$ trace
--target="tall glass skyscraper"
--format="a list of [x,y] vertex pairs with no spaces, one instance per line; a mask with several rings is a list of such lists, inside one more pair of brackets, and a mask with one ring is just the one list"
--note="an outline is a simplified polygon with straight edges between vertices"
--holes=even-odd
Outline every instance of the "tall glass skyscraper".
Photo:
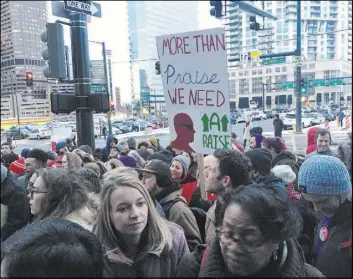
[[[163,113],[165,109],[164,97],[161,77],[155,74],[155,61],[158,57],[156,43],[156,37],[162,35],[198,30],[198,1],[160,1],[156,2],[152,1],[127,1],[128,10],[129,44],[130,61],[137,61],[130,64],[132,91],[132,100],[140,100],[140,89],[144,87],[147,81],[150,90],[151,106],[151,112]],[[143,80],[140,81],[140,70],[143,70]]]

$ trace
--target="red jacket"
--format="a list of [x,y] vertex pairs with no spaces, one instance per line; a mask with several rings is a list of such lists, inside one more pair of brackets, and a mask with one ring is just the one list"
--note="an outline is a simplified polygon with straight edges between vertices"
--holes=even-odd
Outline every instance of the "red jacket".
[[321,128],[318,127],[313,127],[308,130],[307,139],[308,139],[307,143],[307,147],[306,154],[307,155],[317,150],[317,147],[315,141],[315,136],[316,132]]
[[[182,189],[182,195],[186,200],[188,204],[190,203],[192,195],[194,191],[197,187],[197,179],[193,177],[189,174],[187,178],[185,180],[181,185]],[[208,197],[208,200],[212,201],[216,200],[216,196],[215,195],[211,193],[207,193]]]

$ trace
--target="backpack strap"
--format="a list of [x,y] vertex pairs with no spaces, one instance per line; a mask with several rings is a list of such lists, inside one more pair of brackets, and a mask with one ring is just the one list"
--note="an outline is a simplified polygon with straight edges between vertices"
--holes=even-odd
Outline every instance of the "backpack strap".
[[179,197],[176,197],[176,198],[166,204],[165,207],[163,207],[166,219],[169,220],[169,212],[172,206],[178,202],[182,202],[187,205],[183,199]]

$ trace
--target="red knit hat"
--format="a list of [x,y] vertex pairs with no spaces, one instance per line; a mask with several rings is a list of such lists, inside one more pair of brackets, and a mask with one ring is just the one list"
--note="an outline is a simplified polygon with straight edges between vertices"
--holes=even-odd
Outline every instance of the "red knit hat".
[[26,169],[25,164],[25,159],[23,157],[19,157],[19,159],[11,163],[9,167],[9,170],[14,173],[18,175],[23,175]]
[[47,166],[52,168],[56,168],[56,161],[54,160],[48,160],[47,162]]

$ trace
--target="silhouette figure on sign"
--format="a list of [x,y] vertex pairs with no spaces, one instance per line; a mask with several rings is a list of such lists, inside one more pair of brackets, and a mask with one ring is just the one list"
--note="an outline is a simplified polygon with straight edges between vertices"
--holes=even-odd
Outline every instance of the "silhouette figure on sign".
[[170,143],[172,148],[176,148],[184,151],[195,152],[189,144],[194,141],[194,136],[195,132],[192,119],[191,120],[190,116],[184,113],[180,113],[175,115],[174,120],[174,127],[176,134],[176,139]]

